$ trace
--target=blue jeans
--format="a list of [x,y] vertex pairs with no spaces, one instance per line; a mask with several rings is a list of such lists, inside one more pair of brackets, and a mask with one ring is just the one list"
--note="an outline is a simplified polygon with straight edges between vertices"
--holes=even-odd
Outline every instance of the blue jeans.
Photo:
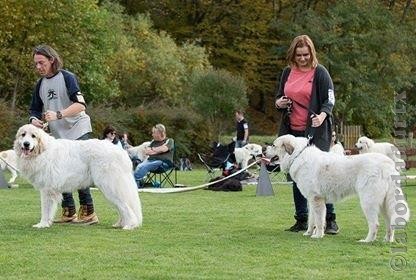
[[[93,205],[93,200],[91,194],[89,186],[88,188],[78,190],[78,193],[80,205]],[[72,193],[63,193],[62,207],[75,207],[75,204]],[[91,138],[90,133],[86,133],[88,134],[85,134],[76,140],[86,140]]]
[[134,172],[134,177],[136,181],[138,187],[143,187],[143,179],[146,175],[148,172],[155,171],[161,167],[165,169],[169,168],[168,164],[164,162],[161,160],[145,160],[137,166]]

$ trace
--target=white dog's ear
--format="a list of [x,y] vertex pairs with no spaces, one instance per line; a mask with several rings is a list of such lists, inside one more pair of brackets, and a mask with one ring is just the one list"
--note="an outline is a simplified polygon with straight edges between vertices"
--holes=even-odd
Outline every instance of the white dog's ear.
[[293,153],[294,149],[294,147],[290,144],[292,143],[284,142],[283,141],[283,146],[286,152],[290,155]]

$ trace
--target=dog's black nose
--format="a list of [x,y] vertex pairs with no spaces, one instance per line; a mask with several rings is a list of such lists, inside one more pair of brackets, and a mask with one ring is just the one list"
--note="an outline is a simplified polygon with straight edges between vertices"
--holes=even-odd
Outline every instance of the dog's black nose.
[[23,145],[25,148],[29,148],[30,147],[30,143],[27,141],[26,140],[23,144]]

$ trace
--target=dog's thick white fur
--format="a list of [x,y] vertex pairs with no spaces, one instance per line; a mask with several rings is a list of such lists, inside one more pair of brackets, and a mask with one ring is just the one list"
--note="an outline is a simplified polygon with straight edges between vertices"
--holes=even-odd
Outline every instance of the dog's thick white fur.
[[136,146],[132,147],[127,150],[128,153],[131,158],[135,157],[139,159],[141,162],[145,161],[148,157],[149,156],[145,154],[145,149],[150,146],[151,141],[146,141],[148,142],[144,142],[138,146]]
[[17,171],[13,168],[17,168],[17,158],[16,154],[14,150],[8,150],[0,152],[0,158],[1,156],[0,162],[0,166],[1,170],[5,170],[7,169],[11,172],[11,177],[8,182],[9,184],[13,184],[15,181],[18,175]]
[[262,154],[262,146],[259,145],[254,143],[250,143],[240,148],[235,148],[234,150],[234,154],[236,159],[236,163],[240,165],[242,169],[246,168],[250,159],[254,157],[258,156]]
[[355,146],[359,151],[360,154],[367,153],[380,153],[385,155],[392,159],[395,162],[403,162],[403,159],[400,158],[400,153],[398,149],[393,144],[386,142],[375,143],[373,140],[365,136],[361,136],[357,141],[355,145]]
[[330,148],[330,152],[331,152],[341,155],[345,155],[345,151],[343,145],[341,143],[337,143],[335,144],[331,147]]
[[326,210],[325,203],[333,203],[352,194],[358,194],[361,206],[368,223],[368,235],[360,242],[370,242],[375,241],[379,224],[378,219],[379,212],[383,214],[386,226],[385,241],[394,242],[394,229],[392,225],[396,225],[398,216],[395,209],[406,208],[401,213],[401,221],[409,221],[410,211],[401,189],[393,179],[399,176],[393,161],[384,155],[375,153],[371,153],[346,157],[334,153],[324,152],[313,146],[307,146],[307,139],[290,135],[284,135],[275,140],[273,146],[268,147],[266,154],[269,157],[278,156],[280,161],[282,170],[289,172],[303,195],[308,201],[310,211],[308,222],[308,228],[304,235],[310,235],[314,238],[322,238],[324,234]]
[[62,199],[62,192],[69,192],[94,185],[98,187],[109,201],[114,204],[119,213],[119,220],[112,226],[127,229],[134,229],[142,224],[142,211],[137,189],[132,173],[132,164],[127,154],[116,146],[107,141],[95,139],[73,141],[75,140],[56,139],[46,133],[41,129],[29,124],[23,126],[18,130],[14,144],[14,149],[17,155],[17,164],[21,174],[41,193],[41,221],[33,226],[37,228],[46,228],[52,225],[57,206]]

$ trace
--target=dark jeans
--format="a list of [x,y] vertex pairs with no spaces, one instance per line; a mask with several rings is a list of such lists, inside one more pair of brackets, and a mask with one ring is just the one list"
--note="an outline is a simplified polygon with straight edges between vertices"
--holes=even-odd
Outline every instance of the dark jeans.
[[[293,181],[293,196],[295,207],[295,215],[298,217],[304,216],[308,214],[307,200],[301,193],[297,186],[296,182],[292,180],[289,174],[287,176],[288,181]],[[335,210],[333,204],[326,204],[327,214],[334,214]],[[291,134],[297,137],[305,137],[305,132],[301,131],[292,131]]]
[[[93,205],[93,200],[90,192],[90,188],[89,187],[87,188],[78,190],[78,193],[80,205]],[[63,195],[62,207],[75,207],[75,204],[72,193],[65,193],[61,194]],[[76,140],[87,140],[91,138],[90,133],[86,133],[88,134],[85,134]]]

